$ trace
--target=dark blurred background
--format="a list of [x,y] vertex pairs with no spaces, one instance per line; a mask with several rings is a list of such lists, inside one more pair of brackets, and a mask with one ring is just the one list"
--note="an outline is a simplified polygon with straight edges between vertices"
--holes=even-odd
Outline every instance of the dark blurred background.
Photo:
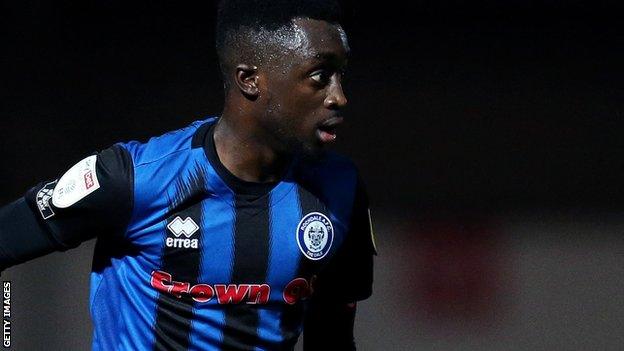
[[[344,2],[345,23],[353,53],[346,83],[348,125],[341,131],[337,149],[355,159],[369,187],[379,249],[374,297],[360,304],[356,333],[362,350],[620,350],[624,342],[624,238],[624,166],[624,31],[620,26],[623,7],[617,1],[422,1]],[[142,140],[221,112],[223,95],[214,50],[214,4],[204,3],[93,1],[1,2],[0,131],[0,204],[8,203],[40,180],[54,178],[86,155],[119,141]],[[13,349],[18,350],[77,350],[89,348],[88,279],[93,242],[75,250],[42,258],[7,271],[2,278],[13,281]]]

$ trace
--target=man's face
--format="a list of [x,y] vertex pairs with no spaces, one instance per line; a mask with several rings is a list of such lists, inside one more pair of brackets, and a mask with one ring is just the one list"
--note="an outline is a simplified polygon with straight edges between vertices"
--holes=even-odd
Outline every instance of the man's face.
[[296,19],[294,46],[277,53],[274,59],[278,63],[261,68],[258,73],[260,92],[260,97],[263,101],[265,110],[260,124],[272,137],[278,149],[283,152],[303,154],[309,156],[318,156],[326,145],[332,142],[336,137],[336,126],[342,122],[340,111],[347,103],[342,86],[342,76],[347,63],[347,58],[349,49],[344,32],[340,26],[317,20],[307,19]]

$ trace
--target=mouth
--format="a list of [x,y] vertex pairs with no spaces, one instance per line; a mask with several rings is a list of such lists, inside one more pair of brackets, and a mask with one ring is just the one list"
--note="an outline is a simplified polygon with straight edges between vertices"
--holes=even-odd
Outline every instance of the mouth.
[[324,121],[317,126],[317,136],[322,143],[329,143],[335,141],[337,136],[336,132],[339,125],[343,123],[343,117],[333,117]]

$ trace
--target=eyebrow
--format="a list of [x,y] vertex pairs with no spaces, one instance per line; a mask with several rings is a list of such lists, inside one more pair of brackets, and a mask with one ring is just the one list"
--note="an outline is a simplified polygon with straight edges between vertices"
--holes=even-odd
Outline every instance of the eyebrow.
[[[339,59],[339,56],[332,52],[319,52],[313,55],[314,60],[315,59],[320,60],[334,61]],[[347,49],[346,54],[347,59],[350,53]]]
[[348,62],[349,56],[349,51],[347,51],[345,56],[338,55],[334,52],[328,51],[321,51],[312,55],[312,61],[315,66],[320,64],[324,65],[328,65],[337,69],[342,69],[346,68]]

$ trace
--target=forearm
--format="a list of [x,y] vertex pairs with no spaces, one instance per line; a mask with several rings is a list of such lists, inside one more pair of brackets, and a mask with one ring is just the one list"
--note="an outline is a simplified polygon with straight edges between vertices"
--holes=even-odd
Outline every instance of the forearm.
[[14,202],[0,208],[0,271],[12,266],[63,248],[61,244],[55,240],[51,234],[43,228],[24,198],[20,198]]

